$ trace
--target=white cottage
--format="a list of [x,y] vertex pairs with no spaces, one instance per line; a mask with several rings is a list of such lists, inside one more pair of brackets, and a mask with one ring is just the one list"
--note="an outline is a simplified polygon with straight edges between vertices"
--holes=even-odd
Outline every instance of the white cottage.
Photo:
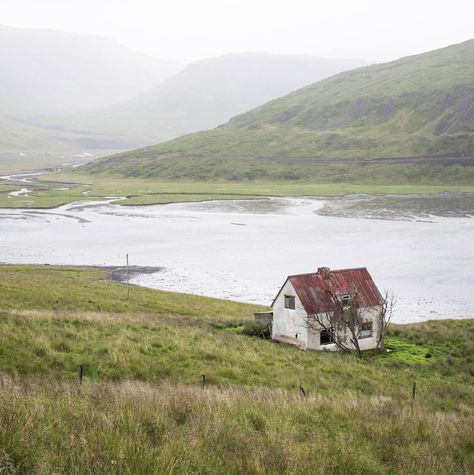
[[[315,325],[308,325],[308,320],[315,317],[319,320],[326,318],[328,322],[335,309],[334,296],[342,303],[349,302],[352,295],[357,295],[357,303],[363,322],[358,332],[358,342],[361,350],[372,349],[376,347],[381,328],[380,316],[383,309],[384,300],[366,268],[331,270],[327,268],[319,268],[317,272],[305,274],[288,276],[272,304],[273,313],[272,332],[272,339],[296,345],[302,349],[325,350],[338,350],[330,330],[319,328]],[[350,339],[343,335],[346,340]]]

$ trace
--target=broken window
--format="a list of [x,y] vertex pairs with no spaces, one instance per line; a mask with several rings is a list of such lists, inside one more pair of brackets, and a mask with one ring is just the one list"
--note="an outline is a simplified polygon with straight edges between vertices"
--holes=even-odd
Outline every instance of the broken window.
[[359,334],[359,338],[368,338],[372,337],[373,329],[373,322],[366,322],[362,323]]
[[295,297],[293,296],[285,295],[284,298],[284,307],[290,309],[295,309]]
[[333,329],[329,329],[331,330],[321,330],[320,333],[320,345],[325,345],[330,344],[334,342]]
[[344,306],[348,306],[350,305],[351,297],[349,294],[345,294],[347,295],[342,295],[339,297],[340,299],[341,304]]

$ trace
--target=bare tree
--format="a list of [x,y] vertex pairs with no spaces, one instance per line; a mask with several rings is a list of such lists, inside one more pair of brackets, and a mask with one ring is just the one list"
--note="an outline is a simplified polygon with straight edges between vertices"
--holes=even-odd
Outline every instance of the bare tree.
[[[330,335],[331,340],[341,351],[348,352],[355,351],[359,357],[363,357],[359,342],[360,334],[363,323],[367,322],[371,313],[371,308],[360,307],[359,294],[355,291],[343,296],[337,295],[333,292],[327,291],[327,301],[331,303],[332,310],[313,315],[309,315],[305,322],[305,326],[308,330],[316,333],[323,331]],[[377,329],[378,329],[376,350],[383,348],[385,334],[390,322],[395,304],[395,300],[391,294],[386,293],[377,322]]]
[[384,341],[386,333],[391,323],[391,322],[396,304],[396,298],[391,292],[385,291],[381,312],[380,312],[378,325],[379,331],[376,348],[376,351],[379,351],[384,348]]

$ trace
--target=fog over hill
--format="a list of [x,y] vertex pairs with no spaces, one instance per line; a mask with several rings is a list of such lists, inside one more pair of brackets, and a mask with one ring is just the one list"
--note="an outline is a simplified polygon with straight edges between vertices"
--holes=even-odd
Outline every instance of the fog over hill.
[[2,72],[0,76],[0,111],[11,116],[34,122],[39,118],[69,113],[103,106],[124,100],[155,86],[181,69],[181,64],[161,60],[135,52],[110,39],[101,36],[0,26],[0,62],[2,66]]
[[[110,39],[101,36],[45,30],[0,26],[0,170],[25,169],[61,163],[70,159],[72,155],[92,150],[99,155],[115,150],[115,145],[109,138],[94,134],[77,134],[48,127],[47,120],[53,117],[96,108],[122,101],[152,88],[180,70],[184,65],[158,59],[135,52]],[[124,140],[123,147],[128,144]]]
[[135,52],[108,38],[93,35],[0,26],[0,60],[3,68],[0,77],[0,169],[22,167],[29,168],[68,161],[71,155],[92,151],[94,156],[159,142],[191,132],[215,127],[234,116],[305,85],[344,70],[360,66],[363,61],[320,59],[315,57],[261,53],[240,53],[196,62],[185,68],[181,64],[160,60]]
[[358,60],[340,60],[294,55],[278,55],[261,52],[231,54],[193,63],[171,78],[151,90],[128,101],[103,109],[50,122],[53,125],[80,132],[110,134],[118,141],[134,142],[137,146],[154,143],[192,132],[211,128],[225,122],[234,116],[299,88],[340,72],[366,64]]

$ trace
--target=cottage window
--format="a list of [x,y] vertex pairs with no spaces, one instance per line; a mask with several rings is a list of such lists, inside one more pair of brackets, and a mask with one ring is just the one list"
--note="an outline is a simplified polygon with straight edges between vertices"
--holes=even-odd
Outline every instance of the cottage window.
[[295,309],[295,297],[293,296],[285,295],[284,298],[284,307],[290,309]]
[[344,295],[341,295],[340,297],[340,301],[343,306],[349,306],[350,304],[351,298],[352,297],[348,294]]
[[325,345],[329,344],[334,343],[333,329],[329,329],[331,330],[321,330],[320,333],[320,345]]
[[362,323],[361,328],[359,334],[359,338],[368,338],[372,337],[373,331],[373,322],[364,322],[366,323]]

